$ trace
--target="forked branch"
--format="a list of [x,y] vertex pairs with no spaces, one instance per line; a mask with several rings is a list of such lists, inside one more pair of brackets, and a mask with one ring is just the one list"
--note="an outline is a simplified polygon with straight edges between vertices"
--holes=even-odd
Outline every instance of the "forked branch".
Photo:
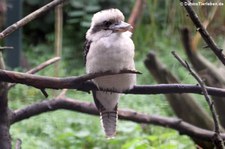
[[203,94],[210,108],[211,114],[212,112],[213,122],[214,120],[215,133],[213,139],[214,142],[217,147],[217,148],[222,149],[224,149],[224,146],[223,141],[220,135],[220,131],[219,124],[218,116],[216,112],[214,104],[209,96],[204,83],[202,80],[197,74],[190,66],[186,61],[184,61],[173,51],[172,53],[176,59],[180,62],[183,67],[187,69],[190,73],[197,81],[201,87]]
[[183,5],[188,13],[192,21],[196,27],[196,30],[200,33],[202,37],[205,41],[208,47],[210,47],[210,48],[222,63],[225,65],[225,56],[222,52],[222,49],[218,48],[218,47],[211,36],[210,36],[208,32],[202,24],[199,19],[198,16],[193,9],[191,5],[188,5],[189,2],[190,4],[190,0],[180,0],[181,2],[185,4],[186,5]]

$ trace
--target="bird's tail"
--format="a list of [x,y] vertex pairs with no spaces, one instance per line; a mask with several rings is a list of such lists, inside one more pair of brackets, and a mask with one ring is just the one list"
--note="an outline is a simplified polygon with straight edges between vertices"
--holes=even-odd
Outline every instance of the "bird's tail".
[[93,95],[95,103],[95,104],[97,108],[100,113],[100,117],[102,126],[104,130],[105,134],[108,139],[114,138],[114,137],[116,134],[116,125],[118,117],[117,106],[118,101],[119,97],[119,94],[112,93],[106,92],[97,91],[93,91]]
[[104,110],[100,111],[100,117],[103,129],[104,129],[105,134],[108,139],[114,138],[116,134],[116,125],[118,117],[117,107],[117,105],[113,111],[108,111]]

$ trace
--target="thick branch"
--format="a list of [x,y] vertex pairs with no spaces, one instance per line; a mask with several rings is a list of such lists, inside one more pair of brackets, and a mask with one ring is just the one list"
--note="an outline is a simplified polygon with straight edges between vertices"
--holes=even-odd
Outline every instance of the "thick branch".
[[[7,94],[8,92],[7,87],[7,83],[0,81],[0,148],[3,149],[11,149],[11,143],[9,129],[9,118],[8,101]],[[4,61],[3,56],[1,50],[0,52],[0,69],[5,69]]]
[[40,16],[40,15],[45,13],[53,8],[58,5],[64,2],[66,0],[55,0],[51,2],[42,7],[35,11],[31,13],[22,19],[12,25],[8,27],[3,31],[0,34],[0,40],[4,38],[15,31],[16,30],[20,28],[33,20]]
[[[88,81],[85,81],[99,76],[106,75],[114,74],[116,73],[104,72],[106,73],[89,74],[77,77],[55,78],[57,77],[46,77],[28,74],[15,72],[11,71],[0,70],[0,81],[3,81],[13,83],[18,83],[32,86],[41,89],[47,88],[52,89],[77,89],[81,91],[85,91],[88,92],[92,90],[101,90],[96,87],[92,82]],[[160,94],[181,93],[189,93],[202,94],[201,88],[197,85],[179,84],[161,84],[159,85],[142,85],[136,86],[132,89],[123,93],[128,94]],[[225,97],[225,89],[216,88],[210,87],[206,87],[207,91],[208,91],[209,95],[221,97]],[[125,71],[123,72],[119,72],[122,73],[138,73],[135,71]]]
[[[170,118],[159,116],[150,115],[144,114],[129,110],[121,110],[123,109],[119,110],[119,119],[127,120],[135,122],[140,123],[152,124],[160,126],[167,127],[174,129],[180,132],[180,134],[184,134],[204,140],[211,141],[212,138],[214,134],[214,132],[196,127],[179,119],[174,118]],[[99,114],[96,108],[93,103],[83,102],[78,101],[74,99],[64,98],[60,98],[58,99],[47,100],[40,103],[37,103],[19,110],[16,110],[12,116],[11,123],[12,124],[23,120],[46,112],[53,111],[60,109],[64,109],[93,115],[99,115]],[[221,134],[222,138],[225,139],[225,134]]]
[[190,17],[192,21],[195,25],[200,34],[207,44],[219,59],[225,66],[225,56],[222,52],[222,49],[218,48],[218,47],[212,38],[209,34],[207,30],[204,27],[200,21],[197,15],[194,11],[191,5],[186,5],[188,3],[190,3],[190,1],[188,0],[179,0],[183,3],[187,3],[185,4],[184,6]]
[[72,89],[76,88],[86,81],[94,78],[102,76],[119,74],[128,73],[139,74],[141,73],[133,70],[123,70],[117,73],[114,73],[109,71],[105,72],[101,72],[92,74],[87,74],[82,76],[74,77],[59,78],[55,77],[47,77],[29,74],[16,72],[12,71],[0,70],[0,81],[8,82],[13,83],[17,83],[29,85],[40,89],[48,88],[55,89],[61,89],[68,88]]

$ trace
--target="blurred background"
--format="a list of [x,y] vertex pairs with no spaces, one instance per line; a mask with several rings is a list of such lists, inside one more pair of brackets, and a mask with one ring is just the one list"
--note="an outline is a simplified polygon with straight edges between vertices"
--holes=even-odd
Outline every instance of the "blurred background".
[[[118,8],[123,12],[127,21],[136,2],[135,0],[123,0],[119,1],[111,0],[69,0],[64,4],[62,12],[58,10],[52,10],[26,25],[19,31],[11,35],[4,41],[5,45],[12,46],[15,48],[4,52],[5,59],[7,63],[7,69],[24,72],[55,56],[60,56],[61,60],[57,65],[49,67],[39,72],[38,75],[67,77],[81,75],[85,73],[85,68],[83,60],[83,47],[85,39],[85,34],[90,25],[92,15],[98,11],[109,8]],[[11,128],[11,136],[14,141],[19,137],[22,141],[22,147],[32,149],[72,149],[76,148],[87,149],[91,148],[98,149],[112,149],[116,148],[129,149],[145,149],[149,148],[156,149],[187,149],[196,148],[196,143],[192,139],[173,130],[152,125],[147,125],[119,120],[118,125],[118,129],[116,138],[112,140],[106,140],[101,128],[99,117],[67,111],[60,110],[43,114],[15,124]],[[197,84],[190,74],[180,66],[176,59],[172,56],[171,51],[175,51],[180,54],[183,58],[187,58],[183,47],[181,31],[185,27],[187,27],[189,34],[194,40],[192,40],[192,48],[206,58],[216,68],[220,68],[220,64],[211,50],[203,48],[206,45],[202,39],[198,37],[196,29],[182,6],[178,0],[172,0],[168,1],[162,0],[143,0],[143,5],[136,23],[132,38],[135,44],[136,50],[135,62],[137,70],[144,74],[138,75],[137,84],[149,84],[166,83],[150,74],[144,63],[149,52],[154,52],[153,55],[182,83],[190,83]],[[171,103],[165,95],[126,95],[121,98],[119,108],[131,109],[148,114],[153,114],[171,117],[178,117],[183,118]],[[195,6],[194,9],[220,48],[225,48],[225,4],[222,6]],[[2,22],[5,20],[5,25],[2,24],[2,29],[51,1],[47,0],[9,0],[5,7],[10,11],[17,11],[17,15],[12,17],[16,12],[8,12],[8,14],[1,16]],[[46,99],[38,89],[21,85],[17,85],[9,91],[9,104],[12,109],[17,109]],[[83,101],[93,101],[92,96],[93,95],[73,90],[68,90],[66,96]],[[192,95],[198,105],[208,114],[209,112],[207,105],[202,97],[198,95]],[[47,90],[49,96],[49,100],[57,96],[60,91]],[[62,29],[62,38],[57,40],[57,22]],[[60,26],[56,16],[61,16],[62,21]],[[20,4],[15,5],[16,1]],[[206,0],[198,0],[204,2]],[[5,12],[3,8],[1,12]],[[9,55],[16,51],[13,55]]]

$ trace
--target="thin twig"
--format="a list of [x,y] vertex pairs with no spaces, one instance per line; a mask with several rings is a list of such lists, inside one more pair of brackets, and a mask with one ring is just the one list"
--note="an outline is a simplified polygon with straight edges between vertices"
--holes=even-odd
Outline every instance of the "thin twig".
[[40,90],[45,97],[48,98],[48,94],[45,89],[40,89]]
[[[61,59],[60,57],[55,57],[53,58],[52,58],[44,62],[32,69],[26,72],[28,74],[34,74],[40,71],[41,70],[42,70],[48,66],[54,63],[55,63]],[[10,83],[12,84],[8,84],[8,89],[9,89],[15,86],[17,84],[13,83]]]
[[43,14],[52,9],[56,6],[62,3],[67,0],[56,0],[52,1],[44,6],[33,12],[28,15],[17,22],[8,27],[3,31],[0,34],[0,40],[4,38],[18,29],[30,22],[38,17],[42,14]]
[[14,49],[14,47],[8,46],[3,46],[5,47],[0,47],[0,50],[10,49]]
[[45,68],[50,65],[57,62],[62,58],[58,57],[55,57],[53,58],[52,58],[46,61],[34,68],[26,72],[26,73],[30,74],[34,74]]
[[215,135],[215,139],[214,141],[218,142],[214,144],[218,145],[218,147],[223,149],[224,147],[223,142],[220,135],[219,123],[218,116],[216,112],[215,107],[213,103],[213,102],[209,96],[208,92],[204,83],[195,71],[191,68],[187,62],[182,60],[183,59],[179,57],[175,52],[176,51],[172,51],[172,53],[177,60],[181,63],[183,67],[187,69],[190,73],[197,81],[201,87],[203,94],[210,108],[210,112],[211,111],[214,123]]
[[60,98],[65,97],[66,93],[68,90],[69,89],[63,89],[56,98],[56,99]]
[[189,5],[187,4],[191,2],[188,0],[180,0],[181,2],[185,4],[186,5],[183,5],[188,13],[192,21],[196,27],[197,28],[196,30],[200,33],[202,37],[205,41],[206,43],[211,49],[214,53],[225,66],[225,56],[222,52],[222,49],[218,48],[218,47],[211,36],[210,36],[208,32],[202,24],[199,19],[197,15],[193,9],[191,5]]

